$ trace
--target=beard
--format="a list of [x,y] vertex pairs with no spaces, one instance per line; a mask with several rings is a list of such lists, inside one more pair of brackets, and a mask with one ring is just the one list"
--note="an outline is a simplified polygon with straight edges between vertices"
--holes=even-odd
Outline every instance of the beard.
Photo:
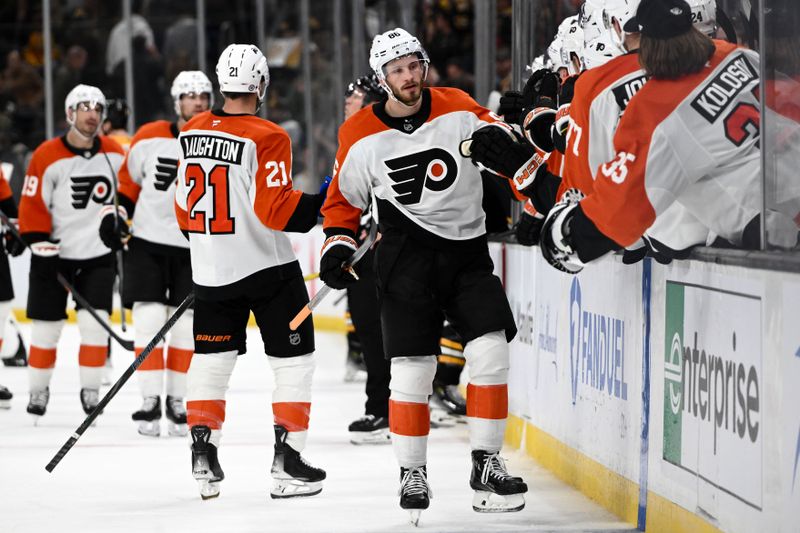
[[410,107],[416,104],[422,96],[422,83],[414,85],[414,87],[408,87],[400,91],[392,90],[394,95],[397,100],[405,105]]

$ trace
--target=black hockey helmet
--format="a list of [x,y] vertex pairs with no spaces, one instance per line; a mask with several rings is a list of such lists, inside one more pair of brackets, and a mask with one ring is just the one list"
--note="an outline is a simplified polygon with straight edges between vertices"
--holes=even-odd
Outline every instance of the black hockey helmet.
[[121,98],[116,98],[107,100],[107,110],[106,121],[110,122],[112,129],[126,129],[130,113],[130,109],[125,99]]

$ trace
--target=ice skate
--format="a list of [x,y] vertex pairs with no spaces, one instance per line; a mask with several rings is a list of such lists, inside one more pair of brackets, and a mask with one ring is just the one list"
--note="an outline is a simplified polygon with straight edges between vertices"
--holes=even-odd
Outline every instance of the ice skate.
[[476,512],[487,513],[514,512],[522,510],[525,505],[524,494],[528,489],[527,484],[519,477],[510,476],[503,461],[498,452],[492,453],[481,450],[472,450],[472,468],[470,480],[470,486],[475,492],[473,499],[473,508]]
[[148,396],[143,398],[143,403],[140,409],[132,414],[132,420],[138,422],[138,433],[144,436],[156,437],[160,436],[160,421],[162,414],[159,396]]
[[9,367],[24,367],[28,366],[27,357],[27,351],[23,342],[21,334],[17,330],[17,340],[18,344],[15,353],[9,356],[4,356],[2,359],[3,365]]
[[[438,406],[454,417],[466,416],[466,401],[456,385],[446,385],[434,383],[433,390],[433,395],[430,397],[433,404]],[[460,422],[466,423],[467,420],[456,418]]]
[[322,482],[326,477],[326,471],[309,465],[299,453],[286,443],[288,432],[283,426],[275,425],[275,453],[271,473],[275,483],[271,491],[271,497],[275,499],[308,496],[312,496],[320,493],[322,489]]
[[430,411],[430,425],[433,429],[454,427],[457,422],[457,418],[449,413],[444,409],[438,406],[435,402],[431,402]]
[[401,467],[401,482],[398,494],[400,495],[400,507],[408,511],[410,515],[410,521],[414,526],[418,526],[422,510],[428,509],[432,496],[432,492],[428,483],[426,466],[417,467],[407,468]]
[[220,490],[220,483],[224,478],[224,474],[218,461],[216,445],[210,443],[211,429],[207,426],[199,425],[191,428],[192,446],[192,474],[198,483],[201,498],[205,500],[218,497]]
[[364,444],[391,444],[388,420],[388,417],[377,417],[374,415],[368,414],[349,424],[348,430],[350,435],[350,442],[357,445]]
[[344,381],[347,382],[361,382],[366,381],[366,367],[364,363],[362,354],[357,351],[349,350],[346,361],[346,365]]
[[5,387],[0,385],[0,408],[5,409],[10,409],[11,405],[11,399],[13,398],[13,394]]
[[169,436],[186,436],[188,432],[187,421],[187,415],[183,399],[170,396],[166,396],[166,415],[168,422],[168,432]]
[[[87,415],[91,413],[99,403],[99,390],[97,389],[82,388],[80,392],[80,399],[82,406],[83,410]],[[99,413],[102,414],[102,411]]]
[[49,387],[39,391],[31,392],[29,403],[27,407],[27,412],[34,416],[34,425],[37,425],[39,420],[46,412],[47,405],[49,401]]

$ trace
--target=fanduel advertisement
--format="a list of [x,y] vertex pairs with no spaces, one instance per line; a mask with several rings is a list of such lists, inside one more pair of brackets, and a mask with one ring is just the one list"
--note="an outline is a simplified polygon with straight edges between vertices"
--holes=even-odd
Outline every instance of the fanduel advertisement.
[[762,377],[761,298],[753,295],[704,286],[667,281],[664,356],[664,379],[663,460],[697,476],[700,481],[724,492],[759,511],[762,505],[763,387]]
[[622,400],[628,400],[628,385],[625,379],[626,349],[625,342],[625,321],[619,317],[605,314],[591,304],[578,277],[573,277],[570,290],[569,325],[569,348],[572,403],[575,404],[581,389],[586,388],[592,389]]

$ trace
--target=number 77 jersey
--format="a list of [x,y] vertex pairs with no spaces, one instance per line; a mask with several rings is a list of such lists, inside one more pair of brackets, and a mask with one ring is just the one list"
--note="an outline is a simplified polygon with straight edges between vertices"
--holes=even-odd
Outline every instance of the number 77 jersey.
[[217,110],[199,114],[186,124],[178,137],[182,153],[176,189],[175,209],[179,227],[189,235],[193,280],[198,291],[227,287],[257,273],[260,279],[281,279],[296,260],[290,243],[283,231],[308,231],[316,222],[317,205],[314,197],[292,189],[291,170],[291,143],[287,133],[275,124],[252,115],[232,115]]

